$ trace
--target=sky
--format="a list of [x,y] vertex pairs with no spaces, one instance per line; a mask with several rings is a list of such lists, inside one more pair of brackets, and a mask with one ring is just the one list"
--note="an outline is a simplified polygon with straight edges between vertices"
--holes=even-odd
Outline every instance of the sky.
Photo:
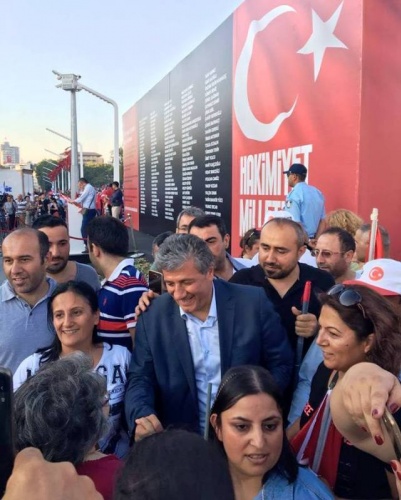
[[[70,93],[55,87],[59,82],[51,70],[80,75],[82,84],[116,101],[119,107],[120,123],[120,146],[122,142],[121,117],[127,110],[195,48],[241,4],[242,0],[74,0],[66,2],[58,0],[0,0],[0,9],[2,13],[0,89],[0,143],[6,140],[13,146],[19,146],[21,162],[37,162],[45,158],[58,158],[44,149],[59,153],[69,146],[69,142],[45,130],[49,128],[70,137]],[[78,140],[86,151],[99,152],[108,162],[114,143],[113,106],[82,90],[77,95]]]

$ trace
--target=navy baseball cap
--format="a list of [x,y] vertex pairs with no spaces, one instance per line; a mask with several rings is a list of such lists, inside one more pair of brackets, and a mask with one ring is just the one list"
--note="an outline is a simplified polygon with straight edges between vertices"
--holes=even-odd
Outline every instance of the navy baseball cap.
[[296,174],[305,175],[307,174],[307,170],[305,166],[303,164],[297,163],[295,163],[290,166],[289,170],[283,172],[283,174]]

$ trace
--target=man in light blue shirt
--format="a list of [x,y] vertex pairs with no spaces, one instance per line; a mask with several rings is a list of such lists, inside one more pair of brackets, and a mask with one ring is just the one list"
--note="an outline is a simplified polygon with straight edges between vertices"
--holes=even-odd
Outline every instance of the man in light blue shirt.
[[14,372],[22,361],[40,348],[50,345],[54,338],[54,332],[48,324],[47,317],[47,307],[48,299],[56,285],[55,281],[46,277],[46,270],[49,254],[49,242],[47,236],[43,233],[31,228],[23,228],[13,232],[5,238],[2,245],[4,273],[7,279],[0,287],[0,366],[4,366]]
[[78,180],[78,187],[81,191],[81,195],[74,200],[68,202],[82,207],[82,215],[81,234],[85,245],[85,249],[82,253],[88,253],[87,246],[87,232],[86,228],[90,221],[97,215],[96,206],[96,189],[83,177]]
[[205,418],[207,411],[207,400],[208,384],[210,383],[212,388],[211,393],[211,401],[214,401],[221,380],[220,359],[220,346],[215,291],[213,286],[213,294],[209,312],[204,322],[195,316],[186,312],[180,307],[180,315],[185,320],[194,367],[198,399],[199,415],[199,421],[202,433],[205,427]]
[[262,289],[251,286],[235,285],[214,277],[215,259],[207,242],[191,234],[174,234],[165,240],[156,256],[156,268],[162,271],[167,292],[154,299],[151,306],[138,318],[134,349],[128,374],[128,383],[125,398],[125,406],[128,425],[136,440],[169,426],[180,427],[200,431],[208,424],[206,420],[206,405],[208,384],[212,384],[212,400],[216,393],[221,377],[230,367],[245,364],[259,365],[269,369],[283,390],[287,387],[290,381],[293,367],[293,354],[278,315]]
[[323,195],[320,190],[305,183],[307,172],[306,168],[303,164],[294,163],[288,170],[283,172],[288,178],[288,185],[293,188],[287,196],[285,204],[285,210],[290,212],[294,221],[301,223],[310,239],[315,238],[324,230],[325,206],[325,200]]

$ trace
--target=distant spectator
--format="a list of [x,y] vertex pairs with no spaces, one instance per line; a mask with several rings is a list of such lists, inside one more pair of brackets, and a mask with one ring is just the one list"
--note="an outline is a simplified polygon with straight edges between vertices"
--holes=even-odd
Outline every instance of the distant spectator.
[[197,217],[205,215],[204,211],[200,208],[192,206],[189,206],[182,210],[179,214],[177,218],[176,225],[176,233],[184,233],[182,234],[188,233],[188,229],[189,225],[195,217]]
[[5,202],[3,206],[6,214],[8,218],[8,227],[9,231],[13,230],[15,227],[16,215],[16,211],[17,207],[16,203],[13,199],[13,195],[7,195],[7,199]]
[[26,195],[28,196],[25,196],[26,206],[25,217],[25,221],[24,221],[26,226],[31,226],[33,221],[33,217],[34,213],[36,210],[35,204],[31,201],[30,195]]
[[[356,246],[355,259],[354,259],[358,264],[359,268],[363,267],[363,265],[367,260],[368,255],[369,247],[371,224],[367,223],[362,225],[356,232],[355,237]],[[383,258],[390,258],[390,239],[388,231],[382,226],[379,226],[378,229],[380,231],[383,245]]]
[[27,201],[23,198],[22,194],[19,194],[16,201],[17,205],[16,213],[17,225],[23,227],[25,224],[25,218]]
[[327,228],[334,227],[342,228],[349,233],[355,238],[356,231],[363,225],[363,219],[353,212],[349,210],[345,209],[340,209],[329,212],[326,216],[326,224]]
[[40,196],[38,206],[39,212],[39,216],[42,215],[48,215],[49,213],[49,208],[50,200],[46,193],[42,193]]
[[87,227],[90,221],[95,218],[97,214],[95,200],[96,195],[96,191],[94,187],[83,177],[78,180],[78,187],[81,193],[79,197],[68,202],[81,207],[82,219],[81,230],[81,234],[84,241],[85,247],[83,253],[87,253],[88,250],[87,245]]
[[241,255],[242,258],[251,259],[258,253],[259,249],[260,231],[254,228],[248,230],[240,240],[240,246],[242,250]]
[[50,197],[49,211],[50,215],[55,217],[59,217],[59,210],[56,198],[53,196]]
[[111,186],[113,191],[112,193],[109,197],[109,203],[111,206],[111,212],[112,216],[118,219],[120,218],[121,211],[123,203],[123,195],[122,191],[119,186],[119,182],[115,181],[111,184]]
[[[159,248],[162,244],[170,235],[175,234],[171,231],[166,231],[162,233],[161,233],[155,237],[152,243],[152,255],[154,259],[159,250]],[[156,268],[154,262],[153,262],[150,268],[152,271],[157,269]]]
[[165,240],[168,237],[174,233],[171,231],[166,231],[162,233],[161,233],[155,237],[152,243],[152,253],[153,257],[155,257],[161,245]]
[[111,183],[110,183],[102,189],[101,194],[101,198],[103,205],[103,210],[101,215],[107,215],[111,216],[111,206],[109,202],[109,198],[113,192],[112,185]]

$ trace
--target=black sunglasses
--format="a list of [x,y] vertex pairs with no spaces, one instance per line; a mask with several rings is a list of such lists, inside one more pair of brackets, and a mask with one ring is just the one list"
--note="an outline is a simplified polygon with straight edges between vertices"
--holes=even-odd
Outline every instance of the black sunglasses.
[[362,304],[362,297],[359,292],[352,288],[346,286],[342,284],[337,284],[328,290],[327,294],[330,296],[334,296],[338,295],[337,298],[340,304],[347,307],[357,306],[361,311],[365,319],[368,319]]

